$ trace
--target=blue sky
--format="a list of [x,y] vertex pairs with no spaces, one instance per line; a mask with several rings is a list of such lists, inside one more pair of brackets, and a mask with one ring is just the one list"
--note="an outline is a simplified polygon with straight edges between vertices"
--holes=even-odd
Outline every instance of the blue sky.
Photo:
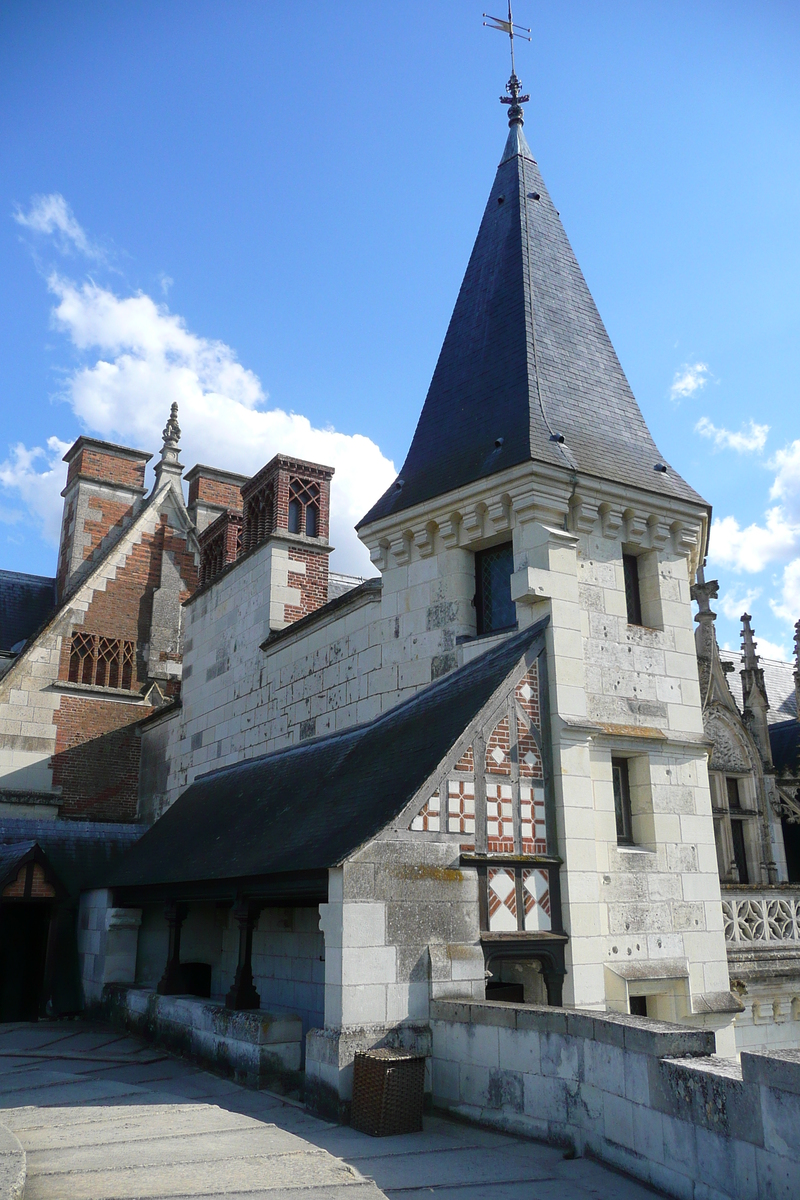
[[[82,431],[156,451],[170,402],[179,399],[186,466],[202,461],[249,473],[279,448],[336,465],[333,533],[339,570],[368,571],[351,527],[392,477],[410,442],[492,180],[507,125],[498,99],[508,74],[506,39],[482,28],[480,4],[297,3],[57,3],[11,0],[0,8],[0,287],[4,317],[0,325],[0,567],[53,574],[65,446]],[[797,421],[800,252],[800,9],[792,3],[517,1],[516,20],[534,27],[533,43],[518,48],[518,71],[530,95],[525,130],[643,412],[665,457],[712,503],[716,520],[707,575],[720,578],[719,641],[738,646],[738,615],[747,605],[764,653],[790,655],[793,621],[800,617],[800,428]]]

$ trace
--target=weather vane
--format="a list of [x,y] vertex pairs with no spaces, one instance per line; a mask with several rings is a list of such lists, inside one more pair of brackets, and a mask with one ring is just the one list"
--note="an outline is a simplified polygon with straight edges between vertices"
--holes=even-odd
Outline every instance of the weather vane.
[[510,40],[511,62],[512,72],[506,87],[508,95],[500,98],[501,103],[509,105],[509,125],[516,123],[523,124],[523,112],[521,105],[529,101],[530,95],[521,95],[521,84],[515,70],[514,47],[513,43],[515,37],[531,42],[531,29],[523,27],[514,23],[511,4],[509,0],[507,20],[484,13],[484,26],[507,34]]

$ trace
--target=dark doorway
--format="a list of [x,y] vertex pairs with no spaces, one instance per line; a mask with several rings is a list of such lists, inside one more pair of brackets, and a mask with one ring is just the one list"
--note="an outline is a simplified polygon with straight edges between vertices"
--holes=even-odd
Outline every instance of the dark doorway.
[[787,863],[788,881],[794,883],[800,882],[800,823],[791,823],[783,817],[782,824],[785,850]]
[[43,999],[43,989],[46,953],[51,912],[51,904],[44,902],[6,901],[0,907],[0,1022],[38,1020]]

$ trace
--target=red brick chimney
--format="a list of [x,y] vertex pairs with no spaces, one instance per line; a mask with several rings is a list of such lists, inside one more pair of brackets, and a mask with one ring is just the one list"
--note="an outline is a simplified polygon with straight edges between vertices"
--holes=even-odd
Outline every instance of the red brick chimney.
[[110,531],[122,522],[135,516],[141,506],[145,491],[144,482],[145,468],[152,455],[141,451],[81,436],[67,452],[63,459],[68,465],[66,486],[62,493],[64,504],[57,576],[57,590],[59,603],[86,569],[82,568]]
[[225,511],[242,513],[242,488],[248,481],[248,477],[201,464],[197,464],[183,477],[189,486],[188,501],[189,514],[199,535]]

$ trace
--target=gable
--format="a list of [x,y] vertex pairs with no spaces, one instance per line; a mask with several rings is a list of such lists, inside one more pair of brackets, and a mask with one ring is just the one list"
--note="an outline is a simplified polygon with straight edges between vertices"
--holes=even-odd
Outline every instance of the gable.
[[196,780],[140,841],[109,882],[116,887],[156,887],[202,880],[234,880],[318,870],[338,865],[397,819],[419,793],[431,793],[449,761],[457,761],[465,752],[464,735],[525,656],[543,645],[543,621],[434,683],[370,723],[237,764]]

